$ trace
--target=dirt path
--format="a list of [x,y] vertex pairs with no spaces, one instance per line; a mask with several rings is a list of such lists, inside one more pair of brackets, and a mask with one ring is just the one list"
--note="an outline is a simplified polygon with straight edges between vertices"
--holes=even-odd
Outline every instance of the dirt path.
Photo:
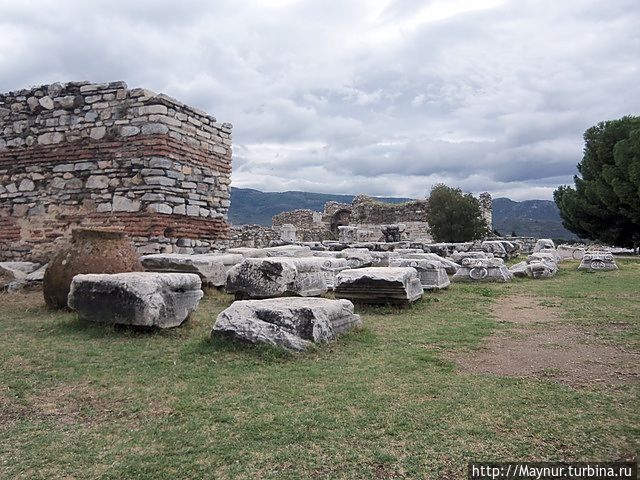
[[513,323],[518,325],[506,331],[502,331],[489,338],[481,350],[453,355],[449,357],[456,362],[463,373],[487,373],[499,375],[532,378],[543,378],[574,386],[636,382],[640,380],[640,354],[622,351],[614,346],[598,343],[596,337],[586,329],[561,320],[561,311],[558,307],[531,296],[518,295],[505,297],[495,304],[492,313],[496,321]]

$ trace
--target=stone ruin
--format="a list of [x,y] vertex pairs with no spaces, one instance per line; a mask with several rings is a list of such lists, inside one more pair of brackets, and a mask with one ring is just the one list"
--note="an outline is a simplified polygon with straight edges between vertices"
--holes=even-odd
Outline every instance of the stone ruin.
[[[74,275],[67,301],[80,316],[94,322],[164,328],[180,326],[196,308],[203,295],[202,286],[223,287],[241,299],[218,316],[211,335],[276,345],[296,352],[334,339],[336,335],[362,324],[351,302],[406,304],[419,300],[425,291],[447,288],[451,281],[511,281],[512,274],[542,279],[556,275],[558,262],[565,258],[582,258],[580,269],[605,270],[618,268],[610,252],[586,251],[581,247],[556,248],[551,240],[507,237],[474,242],[433,244],[425,218],[425,199],[389,205],[361,195],[350,204],[327,202],[323,212],[297,210],[274,216],[273,228],[244,226],[230,230],[227,219],[231,165],[231,126],[166,96],[116,83],[103,84],[73,83],[51,85],[0,95],[0,287],[5,278],[26,282],[43,276],[39,262],[1,262],[10,259],[46,261],[74,226],[118,226],[133,240],[147,272]],[[486,193],[479,196],[485,220],[491,224],[491,197]],[[528,251],[535,252],[508,271],[503,261]],[[312,297],[322,296],[331,288],[339,300]]]
[[124,82],[94,84],[86,82],[72,82],[63,84],[57,83],[8,93],[0,94],[0,260],[31,260],[44,263],[58,247],[56,241],[67,238],[74,226],[122,226],[141,253],[202,253],[226,248],[229,238],[227,216],[231,167],[232,126],[170,97],[139,88],[129,89]]
[[[333,239],[346,244],[358,242],[397,242],[404,241],[430,243],[432,239],[426,217],[427,199],[413,200],[401,203],[385,203],[365,195],[359,195],[349,204],[330,201],[325,204],[323,212],[304,209],[283,212],[272,217],[272,228],[257,225],[233,226],[231,244],[235,247],[264,247],[276,242],[288,243],[303,242],[321,242]],[[491,196],[485,192],[478,197],[483,217],[491,226],[492,217]],[[295,228],[295,237],[288,232]]]

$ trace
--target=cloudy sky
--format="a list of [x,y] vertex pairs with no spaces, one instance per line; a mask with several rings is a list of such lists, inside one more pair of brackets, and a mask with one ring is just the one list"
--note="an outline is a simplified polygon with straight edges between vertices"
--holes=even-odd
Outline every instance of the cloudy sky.
[[71,0],[0,0],[0,92],[57,81],[84,80],[100,81],[125,80],[130,87],[144,87],[171,95],[234,124],[234,186],[272,191],[301,190],[320,192],[423,197],[433,184],[443,182],[476,193],[482,191],[515,199],[550,198],[557,184],[570,183],[582,151],[582,132],[597,122],[640,112],[640,2],[636,0],[191,0],[172,1],[144,0],[75,1]]

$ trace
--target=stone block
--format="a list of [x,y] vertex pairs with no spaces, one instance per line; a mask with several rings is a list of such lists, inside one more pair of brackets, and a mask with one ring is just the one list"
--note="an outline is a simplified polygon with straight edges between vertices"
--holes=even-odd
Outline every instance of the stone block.
[[236,298],[271,298],[290,295],[305,296],[318,296],[328,292],[325,277],[319,265],[313,262],[304,262],[305,259],[297,258],[245,258],[241,263],[232,267],[228,272],[225,290],[236,295]]
[[98,323],[167,328],[181,325],[197,307],[203,295],[200,278],[196,274],[175,273],[133,272],[114,274],[85,274],[77,275],[73,278],[68,299],[68,306],[77,312],[81,318]]
[[443,264],[437,260],[419,259],[394,259],[390,261],[390,267],[413,267],[417,272],[422,286],[424,290],[437,290],[449,288],[450,282]]
[[340,334],[362,324],[360,317],[354,314],[354,305],[347,300],[335,300],[316,298],[280,298],[278,299],[237,301],[219,314],[212,330],[212,337],[223,337],[253,344],[263,343],[293,351],[303,351],[313,344],[329,343]]
[[578,270],[596,271],[605,271],[618,270],[618,267],[612,254],[606,251],[587,251],[584,255],[578,268]]
[[153,254],[140,257],[143,266],[147,271],[193,273],[198,274],[204,284],[210,286],[224,286],[226,282],[227,271],[234,265],[239,263],[243,260],[243,256],[239,254],[200,254],[196,255],[182,254]]
[[461,267],[451,279],[454,282],[507,282],[511,281],[513,277],[505,265],[502,259],[494,258],[463,258]]
[[112,202],[112,211],[115,212],[121,211],[124,212],[138,212],[141,208],[141,202],[132,200],[126,197],[114,195]]
[[416,270],[410,267],[371,267],[367,268],[351,269],[344,270],[337,275],[335,291],[336,298],[345,298],[355,302],[382,304],[390,303],[407,304],[415,301],[422,297],[423,289]]

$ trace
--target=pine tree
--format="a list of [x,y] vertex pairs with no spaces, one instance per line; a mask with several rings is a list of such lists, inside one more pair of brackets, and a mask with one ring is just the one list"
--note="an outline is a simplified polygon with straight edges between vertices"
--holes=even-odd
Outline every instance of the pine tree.
[[602,122],[586,131],[584,135],[585,144],[583,160],[577,166],[579,174],[574,177],[575,187],[561,186],[553,194],[565,227],[582,238],[596,240],[621,247],[636,248],[640,245],[640,117],[627,116],[617,120]]

